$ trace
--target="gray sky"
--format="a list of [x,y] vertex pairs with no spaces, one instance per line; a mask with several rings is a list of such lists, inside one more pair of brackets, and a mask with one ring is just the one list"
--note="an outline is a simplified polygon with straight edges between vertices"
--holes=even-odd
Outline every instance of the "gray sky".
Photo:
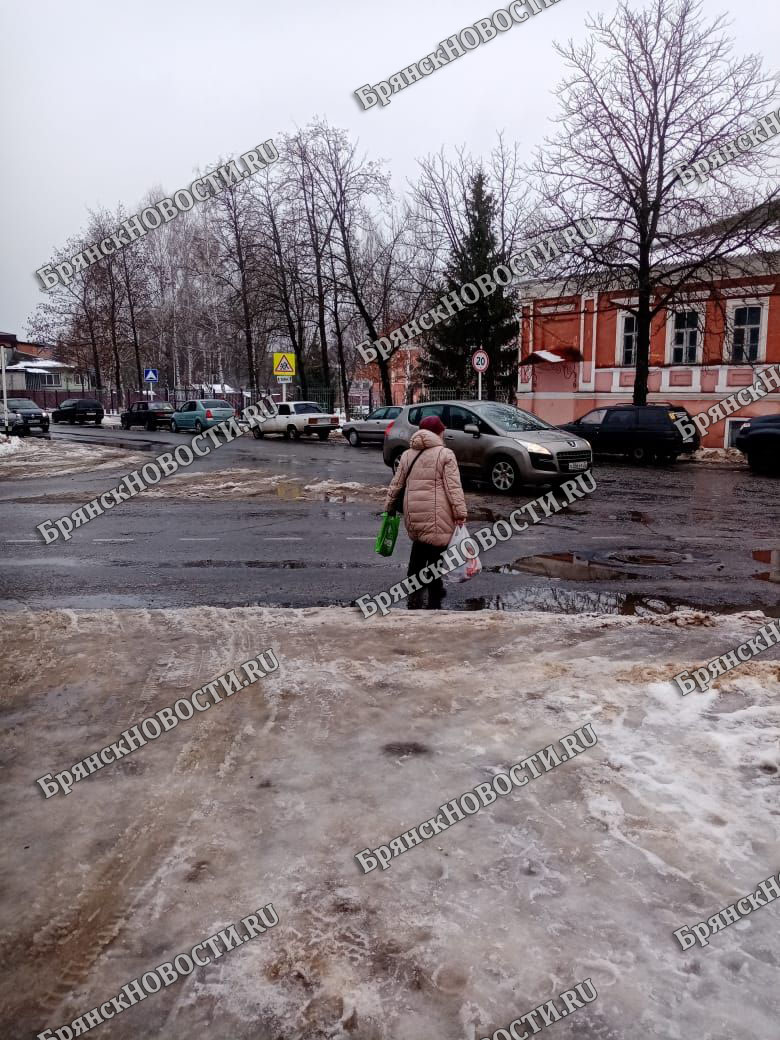
[[[557,106],[552,92],[564,70],[551,48],[552,40],[583,39],[585,18],[596,10],[613,11],[614,0],[564,0],[397,94],[386,108],[363,110],[352,93],[357,87],[383,79],[434,50],[440,41],[494,11],[499,5],[472,0],[396,0],[384,7],[348,0],[328,5],[307,0],[280,4],[259,0],[139,0],[121,4],[114,0],[0,0],[0,38],[4,41],[0,121],[3,161],[0,167],[0,208],[3,248],[0,254],[0,330],[23,336],[34,307],[45,296],[34,273],[66,239],[86,226],[88,209],[122,203],[131,214],[144,193],[159,185],[169,192],[188,185],[196,168],[211,168],[221,156],[235,156],[320,114],[358,139],[371,157],[388,159],[396,187],[415,174],[415,158],[463,142],[474,154],[487,153],[499,128],[518,141],[525,156],[541,141]],[[735,54],[764,53],[768,72],[773,70],[771,44],[780,38],[780,11],[762,0],[744,0],[731,11]],[[721,0],[707,0],[710,16],[727,10]]]

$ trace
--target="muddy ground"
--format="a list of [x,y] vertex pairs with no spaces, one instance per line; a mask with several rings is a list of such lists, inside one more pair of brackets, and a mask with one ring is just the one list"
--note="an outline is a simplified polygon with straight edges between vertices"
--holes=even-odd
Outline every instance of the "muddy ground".
[[[652,618],[502,614],[393,615],[368,621],[352,610],[204,609],[10,612],[3,616],[3,900],[0,955],[0,1037],[25,1038],[67,1022],[116,995],[122,985],[271,901],[281,921],[273,930],[99,1026],[101,1037],[234,1040],[476,1040],[589,976],[600,995],[592,1004],[551,1028],[560,1040],[772,1040],[778,1022],[779,900],[711,938],[709,947],[682,952],[671,932],[715,914],[780,869],[780,667],[777,649],[721,679],[712,693],[683,696],[668,678],[739,644],[765,621],[759,614],[719,618],[687,612]],[[70,795],[44,799],[34,780],[97,751],[139,721],[270,645],[279,657],[280,671],[77,784]],[[589,721],[599,744],[393,861],[389,869],[362,875],[353,857],[434,816],[440,805]]]

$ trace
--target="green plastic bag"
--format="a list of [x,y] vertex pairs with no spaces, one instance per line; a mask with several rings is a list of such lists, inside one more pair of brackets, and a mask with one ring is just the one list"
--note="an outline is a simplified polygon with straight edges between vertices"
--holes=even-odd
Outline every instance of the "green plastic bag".
[[392,556],[397,539],[400,523],[400,514],[382,513],[382,524],[375,543],[375,552],[383,556]]

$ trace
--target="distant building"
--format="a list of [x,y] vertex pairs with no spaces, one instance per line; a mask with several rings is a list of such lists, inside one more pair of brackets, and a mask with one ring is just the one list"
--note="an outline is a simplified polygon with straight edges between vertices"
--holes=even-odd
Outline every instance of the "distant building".
[[[519,344],[518,405],[558,426],[599,407],[632,401],[636,359],[636,318],[624,309],[638,301],[630,292],[620,291],[562,296],[554,286],[523,287]],[[754,381],[760,371],[780,363],[780,303],[777,276],[743,276],[713,281],[708,288],[697,287],[655,317],[651,329],[648,403],[669,403],[686,408],[691,414],[700,412]],[[750,417],[780,411],[780,388],[710,427],[703,439],[705,447],[730,446],[740,425]]]
[[46,344],[19,341],[14,334],[0,333],[0,348],[5,348],[5,355],[7,378],[7,388],[9,392],[33,391],[51,389],[69,392],[86,390],[90,388],[90,375],[77,371],[77,366],[54,359],[54,348]]

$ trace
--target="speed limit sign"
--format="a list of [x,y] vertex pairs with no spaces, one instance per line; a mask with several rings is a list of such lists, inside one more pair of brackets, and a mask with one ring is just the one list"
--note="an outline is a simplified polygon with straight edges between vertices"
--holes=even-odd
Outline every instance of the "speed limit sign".
[[486,352],[480,349],[474,352],[471,359],[473,369],[479,373],[485,372],[489,367],[489,358]]

